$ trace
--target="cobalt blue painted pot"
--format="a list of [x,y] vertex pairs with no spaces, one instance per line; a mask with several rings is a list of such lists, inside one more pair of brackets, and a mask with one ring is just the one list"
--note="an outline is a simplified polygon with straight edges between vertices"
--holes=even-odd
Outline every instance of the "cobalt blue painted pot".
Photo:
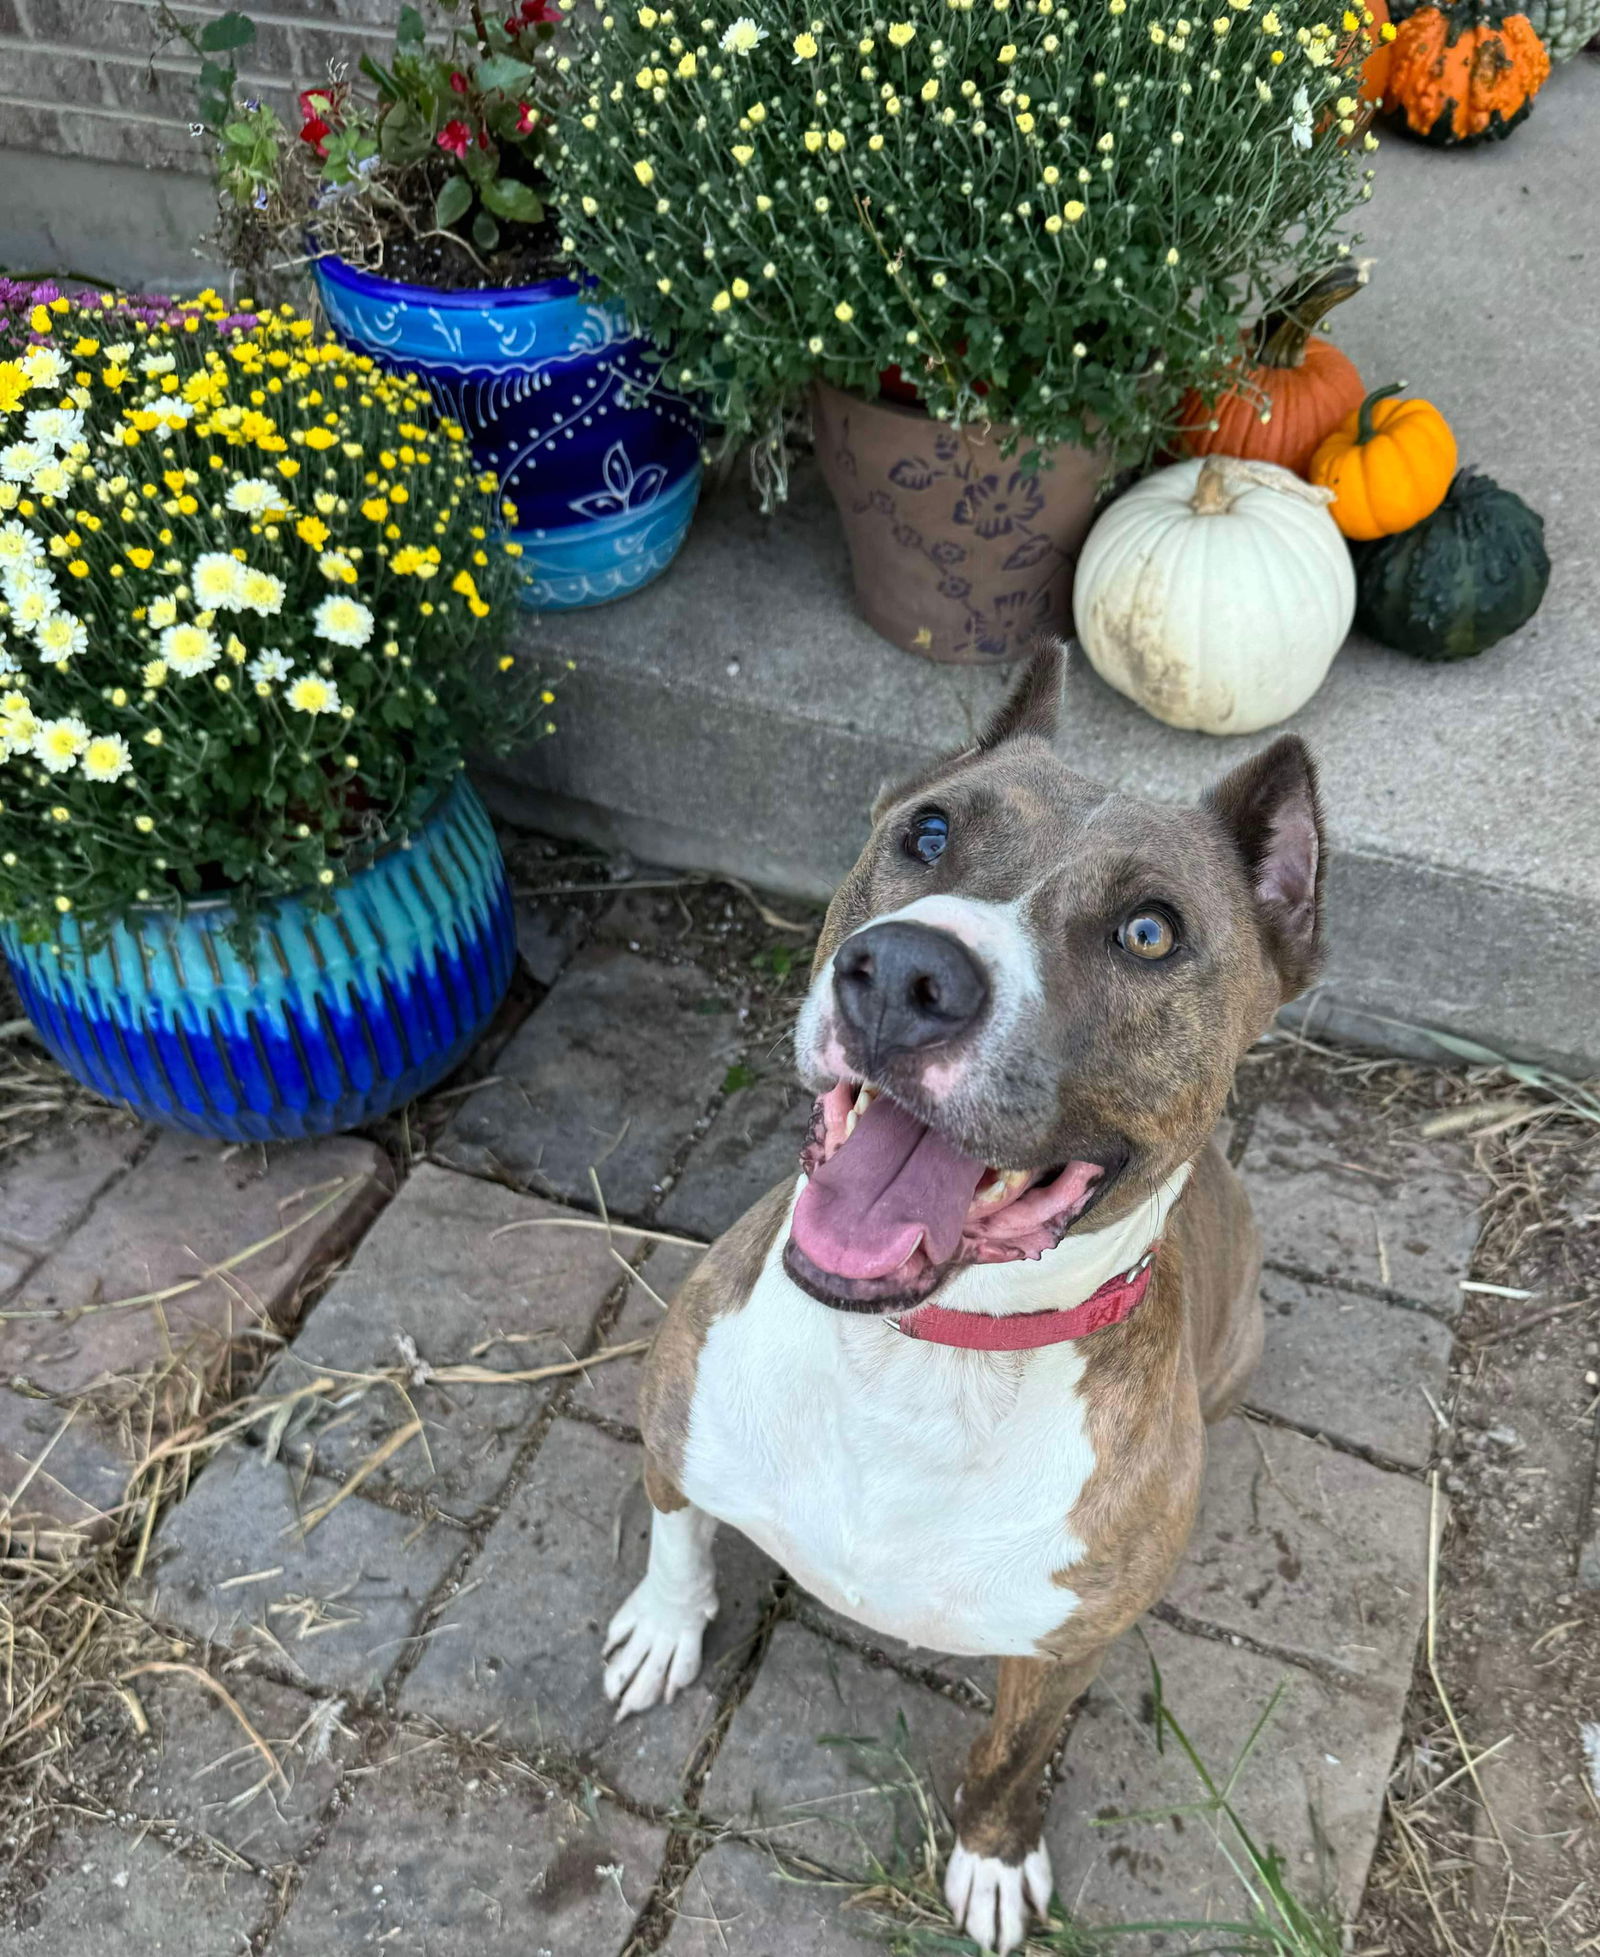
[[685,399],[665,388],[644,342],[628,332],[623,314],[564,277],[521,288],[448,291],[390,281],[329,256],[314,262],[320,297],[334,329],[346,343],[395,369],[418,372],[446,413],[463,425],[480,464],[495,471],[518,516],[509,533],[523,546],[524,602],[535,609],[560,610],[597,605],[639,589],[663,571],[683,544],[697,499],[701,475],[699,418]]
[[13,926],[0,924],[0,938],[24,1006],[47,1047],[71,1074],[107,1097],[158,1123],[228,1140],[280,1140],[332,1133],[368,1122],[434,1085],[467,1056],[507,990],[516,954],[511,898],[499,846],[483,805],[462,775],[406,843],[391,847],[335,891],[331,908],[318,911],[292,896],[265,905],[243,952],[228,931],[234,914],[227,900],[206,900],[180,913],[151,906],[133,909],[96,951],[85,953],[71,918],[63,920],[60,943],[24,944]]

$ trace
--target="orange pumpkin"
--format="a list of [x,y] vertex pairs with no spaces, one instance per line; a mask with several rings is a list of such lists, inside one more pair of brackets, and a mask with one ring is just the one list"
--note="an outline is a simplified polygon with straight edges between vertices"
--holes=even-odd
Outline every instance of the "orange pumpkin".
[[1462,146],[1503,138],[1529,114],[1534,96],[1550,74],[1550,58],[1527,17],[1519,13],[1503,14],[1487,0],[1448,0],[1416,9],[1398,28],[1384,101],[1399,112],[1410,132],[1434,144]]
[[1405,531],[1432,514],[1441,504],[1455,474],[1458,447],[1449,425],[1434,406],[1418,398],[1399,400],[1400,383],[1369,394],[1358,409],[1320,444],[1310,464],[1309,480],[1334,492],[1330,513],[1346,538],[1368,541]]
[[1358,94],[1363,102],[1378,105],[1388,93],[1393,61],[1393,44],[1397,31],[1393,24],[1387,0],[1368,0],[1365,25],[1367,41],[1370,49],[1363,64],[1361,82]]
[[1367,266],[1345,260],[1315,281],[1295,302],[1279,301],[1246,337],[1247,357],[1237,378],[1214,403],[1194,389],[1180,403],[1177,447],[1183,455],[1196,456],[1217,453],[1276,463],[1303,475],[1319,442],[1361,403],[1365,387],[1351,359],[1332,343],[1313,334],[1329,310],[1366,284]]

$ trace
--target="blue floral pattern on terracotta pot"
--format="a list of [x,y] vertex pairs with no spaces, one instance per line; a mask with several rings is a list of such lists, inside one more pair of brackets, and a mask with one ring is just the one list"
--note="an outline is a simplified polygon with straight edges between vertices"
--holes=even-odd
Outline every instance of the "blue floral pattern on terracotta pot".
[[437,1083],[467,1055],[499,1005],[514,969],[515,937],[508,883],[494,830],[475,792],[461,776],[418,830],[334,890],[331,907],[318,910],[291,896],[264,906],[246,942],[239,943],[227,900],[198,901],[183,912],[144,906],[129,912],[96,950],[86,951],[73,919],[64,919],[59,942],[24,943],[13,926],[0,924],[0,939],[26,1010],[50,1051],[77,1079],[157,1123],[232,1140],[279,1140],[331,1133],[370,1121]]
[[700,421],[691,404],[664,386],[648,346],[629,332],[621,312],[565,277],[521,288],[448,291],[398,283],[326,256],[314,264],[321,301],[339,337],[393,369],[417,372],[445,411],[465,428],[478,462],[499,475],[502,492],[518,509],[511,535],[523,546],[524,600],[531,608],[558,610],[597,605],[639,589],[666,568],[681,547],[695,508],[700,482]]

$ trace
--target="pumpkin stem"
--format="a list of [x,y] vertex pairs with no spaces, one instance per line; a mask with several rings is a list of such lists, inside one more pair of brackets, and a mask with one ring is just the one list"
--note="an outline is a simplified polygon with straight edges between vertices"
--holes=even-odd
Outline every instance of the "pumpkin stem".
[[1396,382],[1376,390],[1367,396],[1359,409],[1355,442],[1357,446],[1364,445],[1372,439],[1375,432],[1372,419],[1373,410],[1378,402],[1402,393],[1406,383]]
[[1333,500],[1333,491],[1307,483],[1280,466],[1215,453],[1206,457],[1197,479],[1189,506],[1196,515],[1207,516],[1227,513],[1246,490],[1254,487],[1265,488],[1325,507]]
[[1273,368],[1296,368],[1304,364],[1309,340],[1331,309],[1367,285],[1371,261],[1342,260],[1295,294],[1282,294],[1256,324],[1253,337],[1253,355],[1258,364]]

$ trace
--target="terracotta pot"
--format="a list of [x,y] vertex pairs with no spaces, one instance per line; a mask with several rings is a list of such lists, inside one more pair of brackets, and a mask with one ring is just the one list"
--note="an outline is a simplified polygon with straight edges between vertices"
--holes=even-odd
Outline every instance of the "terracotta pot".
[[897,646],[941,663],[992,665],[1018,657],[1038,627],[1070,628],[1070,598],[1077,557],[1089,530],[1107,459],[1091,451],[1065,447],[1044,450],[1038,467],[1026,466],[1037,446],[1024,441],[1007,457],[1000,453],[1007,431],[998,425],[952,428],[920,411],[887,401],[865,402],[819,381],[812,399],[817,454],[845,526],[859,608],[870,623]]

